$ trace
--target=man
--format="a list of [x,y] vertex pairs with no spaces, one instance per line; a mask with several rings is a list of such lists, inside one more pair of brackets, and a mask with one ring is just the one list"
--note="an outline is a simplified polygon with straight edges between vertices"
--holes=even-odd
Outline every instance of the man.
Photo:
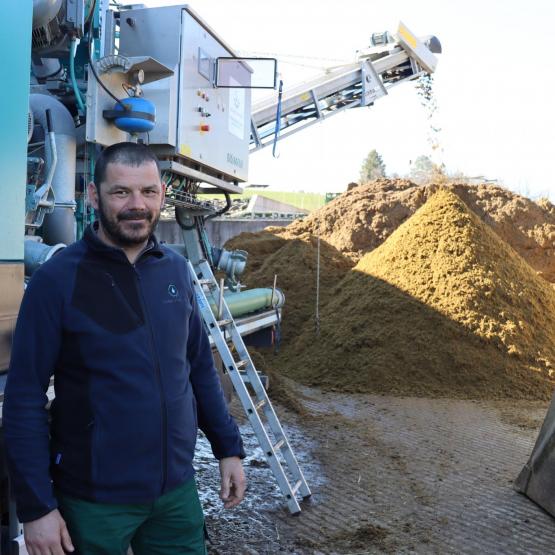
[[[26,290],[17,322],[5,395],[3,422],[9,468],[20,520],[24,523],[25,541],[30,555],[58,555],[76,550],[81,554],[125,554],[130,544],[135,555],[205,553],[203,517],[193,476],[192,461],[198,425],[205,432],[220,463],[222,498],[227,509],[241,502],[246,486],[241,461],[244,454],[238,429],[227,410],[184,258],[158,243],[153,233],[165,197],[157,160],[145,145],[121,142],[106,149],[96,163],[94,181],[88,188],[89,198],[100,220],[86,230],[85,237],[67,248],[36,271]],[[52,404],[49,435],[46,390],[54,374],[56,397]]]

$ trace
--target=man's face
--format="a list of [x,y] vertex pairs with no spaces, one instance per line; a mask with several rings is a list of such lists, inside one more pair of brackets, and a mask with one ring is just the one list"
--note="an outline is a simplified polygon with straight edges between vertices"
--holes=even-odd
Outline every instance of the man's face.
[[146,162],[139,166],[130,166],[120,163],[111,163],[107,166],[105,179],[100,185],[100,193],[93,183],[89,185],[89,197],[93,206],[97,211],[103,231],[114,244],[123,248],[135,246],[145,242],[152,233],[159,219],[164,197],[164,191],[155,162]]

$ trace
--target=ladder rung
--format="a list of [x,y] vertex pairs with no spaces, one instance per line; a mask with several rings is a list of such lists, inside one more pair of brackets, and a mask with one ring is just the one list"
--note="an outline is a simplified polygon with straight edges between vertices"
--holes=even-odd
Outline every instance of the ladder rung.
[[214,287],[216,285],[212,280],[208,279],[199,279],[198,281],[201,286],[205,285],[208,286]]
[[217,322],[217,323],[219,327],[223,327],[228,325],[232,323],[234,321],[231,319],[225,319]]
[[285,439],[282,438],[282,439],[277,442],[273,447],[274,451],[278,451],[285,443]]
[[238,370],[245,368],[248,365],[249,361],[245,359],[246,360],[237,361],[235,364]]
[[258,410],[266,405],[266,401],[264,398],[257,403],[255,405],[255,409]]
[[293,496],[294,496],[301,486],[303,482],[302,480],[298,480],[292,489],[292,492]]

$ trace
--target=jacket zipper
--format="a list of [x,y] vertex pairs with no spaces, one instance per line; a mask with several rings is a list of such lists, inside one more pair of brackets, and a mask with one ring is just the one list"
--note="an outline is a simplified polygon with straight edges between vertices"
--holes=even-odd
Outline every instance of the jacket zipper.
[[163,494],[167,483],[167,411],[165,398],[163,392],[163,387],[159,359],[155,345],[155,341],[153,329],[146,305],[140,275],[136,268],[136,264],[132,264],[138,283],[145,318],[149,331],[152,352],[155,365],[156,374],[159,391],[162,422],[162,477],[161,494]]

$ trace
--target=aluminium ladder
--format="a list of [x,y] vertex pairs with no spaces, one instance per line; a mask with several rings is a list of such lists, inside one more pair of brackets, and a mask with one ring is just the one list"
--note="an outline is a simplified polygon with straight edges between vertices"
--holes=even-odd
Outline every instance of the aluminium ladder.
[[[296,497],[297,492],[303,499],[309,497],[311,493],[291,447],[244,343],[210,266],[206,260],[201,260],[196,264],[197,272],[191,262],[187,260],[193,281],[196,299],[208,332],[211,336],[224,364],[231,381],[257,437],[269,465],[286,500],[291,513],[298,514],[301,509]],[[217,303],[219,315],[215,316],[210,305],[209,296]],[[251,385],[254,395],[254,399],[247,389],[246,383]],[[232,354],[230,343],[235,349],[236,359]],[[288,469],[289,477],[286,473],[284,466]]]

